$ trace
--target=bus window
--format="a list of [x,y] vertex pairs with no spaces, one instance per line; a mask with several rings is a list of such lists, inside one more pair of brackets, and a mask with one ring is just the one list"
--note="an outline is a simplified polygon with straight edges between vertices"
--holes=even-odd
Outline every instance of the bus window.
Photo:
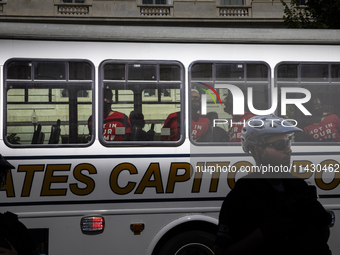
[[90,142],[92,138],[89,134],[87,123],[88,116],[92,114],[93,105],[94,71],[93,65],[90,62],[81,60],[27,60],[13,59],[7,61],[4,67],[5,81],[4,85],[5,97],[5,139],[9,146],[49,146],[49,144],[56,144],[68,146],[75,145],[86,144]]
[[[99,119],[103,127],[103,131],[100,135],[101,141],[106,145],[112,145],[127,144],[134,145],[154,144],[163,145],[165,141],[168,144],[178,145],[184,138],[183,115],[181,118],[181,111],[184,105],[183,94],[183,87],[184,69],[182,65],[177,62],[165,61],[115,61],[107,60],[102,63],[99,68],[100,76],[101,93],[100,97],[103,101],[100,105]],[[176,114],[176,132],[167,127],[168,117],[172,114]],[[91,116],[88,123],[90,127],[93,125]]]
[[302,105],[311,115],[303,112],[303,108],[301,109],[294,104],[288,104],[285,106],[286,118],[293,120],[304,132],[295,134],[295,142],[314,142],[319,144],[323,142],[340,142],[340,103],[338,99],[340,95],[339,64],[337,63],[282,62],[275,69],[275,73],[276,85],[279,91],[279,99],[278,108],[281,113],[281,91],[285,88],[301,88],[303,92],[285,93],[286,99],[292,99],[303,100],[309,92],[311,95],[311,99]]
[[[260,62],[223,62],[219,61],[211,62],[198,61],[191,64],[189,76],[191,87],[191,92],[189,100],[191,100],[190,108],[191,124],[191,139],[194,144],[212,143],[221,144],[233,144],[241,142],[241,130],[245,121],[254,116],[249,110],[246,102],[248,97],[253,97],[253,107],[258,110],[265,110],[269,109],[268,90],[270,83],[270,69],[266,63]],[[238,113],[233,107],[234,98],[237,93],[244,96],[242,105],[241,98],[237,98],[242,107],[242,113]],[[248,94],[248,87],[252,87],[252,96]]]

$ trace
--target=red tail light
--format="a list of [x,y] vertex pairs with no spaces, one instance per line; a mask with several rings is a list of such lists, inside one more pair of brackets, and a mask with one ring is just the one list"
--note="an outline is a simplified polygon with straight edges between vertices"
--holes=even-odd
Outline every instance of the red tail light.
[[84,234],[98,234],[103,232],[104,231],[105,221],[104,223],[104,218],[100,216],[91,216],[87,217],[83,217],[81,220],[81,229]]

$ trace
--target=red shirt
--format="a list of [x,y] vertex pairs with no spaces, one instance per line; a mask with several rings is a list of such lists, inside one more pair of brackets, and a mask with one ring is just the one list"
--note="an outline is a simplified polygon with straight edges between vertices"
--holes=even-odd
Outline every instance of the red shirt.
[[[131,124],[129,119],[125,114],[118,112],[115,111],[107,116],[104,120],[103,123],[103,134],[104,140],[109,141],[122,141],[126,140],[125,137],[126,134],[130,134],[132,133],[131,128]],[[91,131],[92,127],[92,118],[90,118],[89,121],[89,128]]]
[[[169,128],[170,130],[170,136],[162,136],[162,140],[166,140],[175,141],[179,140],[180,134],[180,127],[179,123],[180,119],[180,114],[179,112],[175,112],[170,114],[165,121],[163,128]],[[209,119],[204,117],[200,114],[197,121],[196,121],[192,119],[191,122],[192,131],[191,129],[192,140],[198,141],[203,135],[205,135],[209,128],[210,123]]]
[[210,120],[209,119],[204,117],[201,115],[200,114],[197,121],[196,121],[192,119],[191,122],[191,135],[193,140],[199,142],[203,135],[204,136],[206,134],[209,129],[210,124]]
[[[231,142],[241,142],[241,132],[245,122],[249,119],[256,116],[251,113],[247,112],[242,116],[238,117],[234,117],[232,120],[232,127],[230,122],[229,124],[228,137],[228,141]],[[236,123],[238,124],[235,124]]]
[[330,114],[325,116],[321,123],[317,124],[311,124],[304,128],[306,134],[310,137],[317,141],[338,142],[340,141],[339,130],[340,132],[340,119],[334,114]]
[[162,136],[162,140],[166,140],[175,141],[179,140],[180,136],[180,127],[179,123],[180,119],[180,113],[175,112],[170,114],[165,121],[163,128],[169,128],[170,130],[170,136],[165,136],[167,135]]

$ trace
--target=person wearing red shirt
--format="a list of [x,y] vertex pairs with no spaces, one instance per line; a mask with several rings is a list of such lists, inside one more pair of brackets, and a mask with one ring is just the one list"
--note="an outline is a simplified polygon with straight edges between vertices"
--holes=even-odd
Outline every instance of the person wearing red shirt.
[[315,98],[313,101],[313,107],[311,111],[313,120],[311,124],[307,125],[304,129],[305,133],[310,141],[331,142],[340,142],[340,137],[339,133],[340,129],[340,120],[337,115],[331,113],[327,113],[323,111],[323,107],[319,98]]
[[233,100],[232,95],[233,94],[229,93],[228,94],[225,98],[224,103],[225,106],[224,111],[232,116],[232,123],[233,124],[229,123],[228,137],[228,141],[231,142],[241,142],[241,132],[245,122],[249,120],[251,118],[255,116],[246,108],[244,115],[233,115]]
[[[201,96],[197,91],[193,90],[191,93],[191,108],[192,112],[191,117],[191,136],[194,141],[201,142],[208,141],[209,131],[210,127],[210,123],[209,119],[204,117],[198,113],[201,107]],[[170,114],[167,118],[163,126],[163,129],[168,128],[170,129],[170,135],[163,135],[161,140],[177,141],[180,137],[180,112],[176,112]]]
[[[110,89],[105,89],[104,91],[103,110],[104,108],[103,123],[103,134],[104,140],[109,141],[124,141],[131,140],[131,124],[129,118],[125,114],[111,109],[113,93]],[[92,117],[91,115],[88,121],[89,130],[92,130]]]

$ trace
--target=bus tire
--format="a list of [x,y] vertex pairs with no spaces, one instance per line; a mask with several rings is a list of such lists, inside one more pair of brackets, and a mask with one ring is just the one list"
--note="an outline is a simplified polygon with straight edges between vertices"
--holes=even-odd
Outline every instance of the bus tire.
[[186,254],[199,255],[214,255],[213,249],[214,243],[215,238],[213,234],[207,232],[201,231],[188,231],[183,233],[182,233],[173,237],[168,241],[164,245],[160,250],[159,255],[182,255]]

